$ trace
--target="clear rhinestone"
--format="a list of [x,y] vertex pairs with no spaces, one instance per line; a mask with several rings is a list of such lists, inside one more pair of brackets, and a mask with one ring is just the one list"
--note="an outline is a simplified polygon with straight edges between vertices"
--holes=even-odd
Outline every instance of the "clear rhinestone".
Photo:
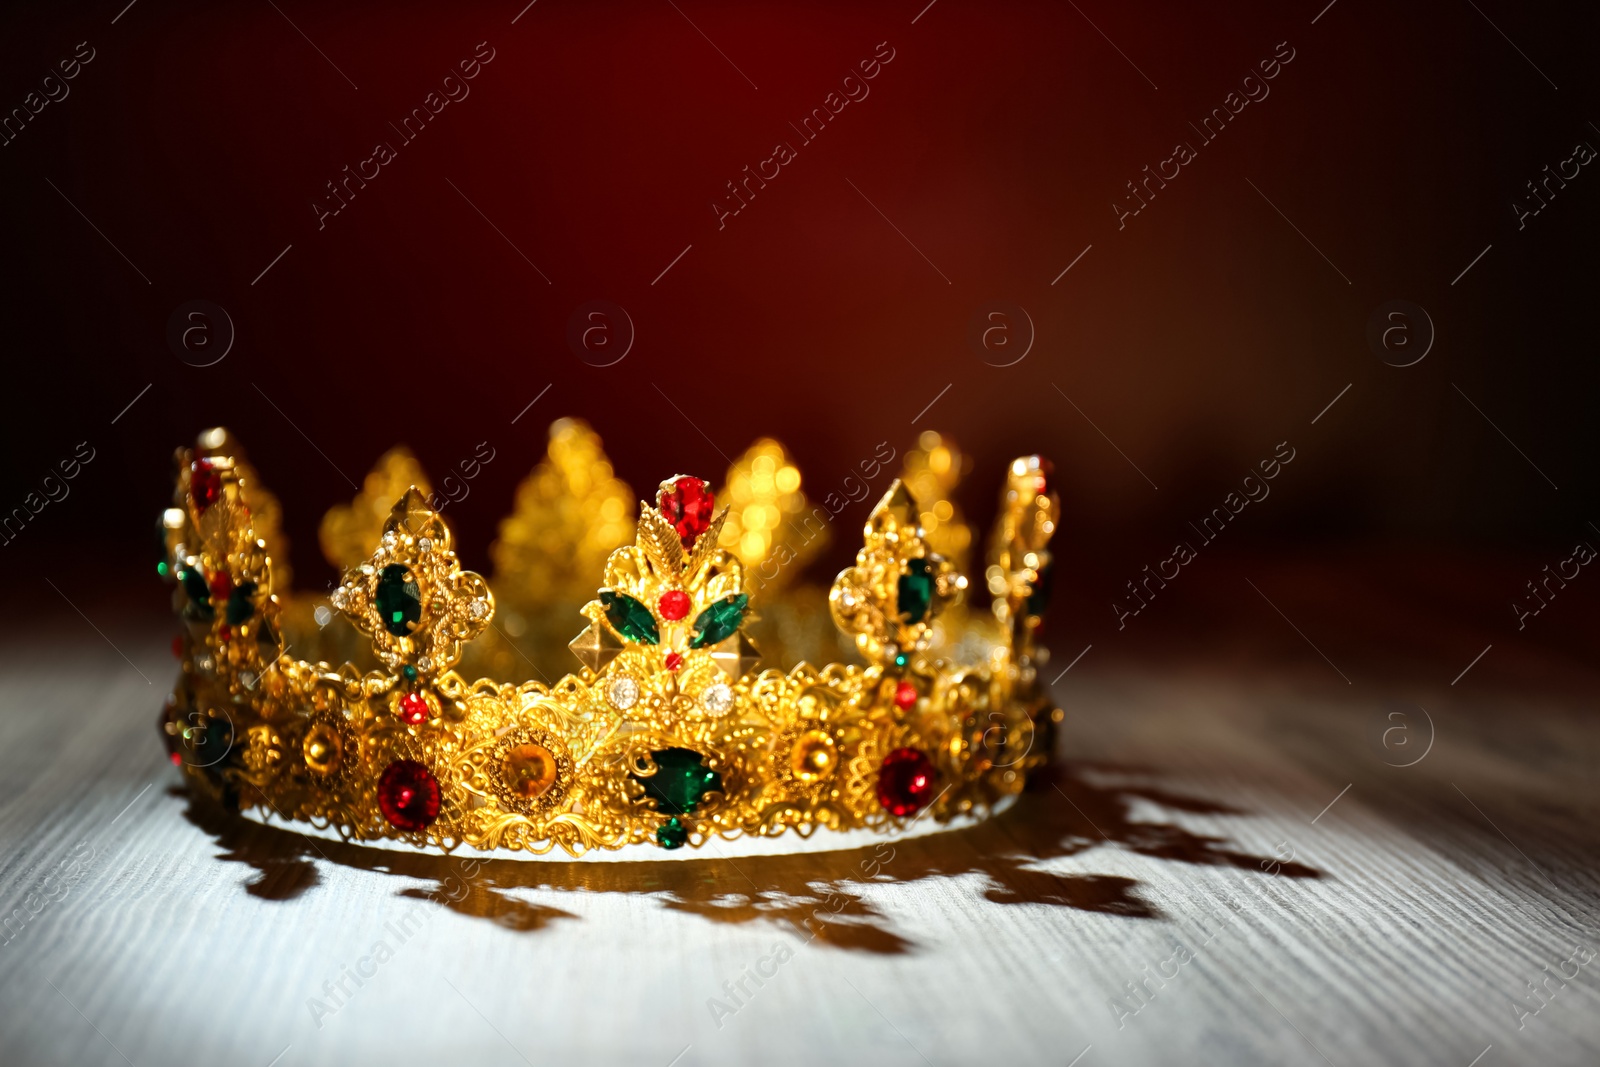
[[195,659],[195,667],[202,673],[210,674],[214,663],[210,655],[201,655]]
[[[333,607],[339,610],[343,610],[347,607],[348,601],[348,597],[345,589],[342,585],[334,591],[330,598]],[[319,625],[325,624],[320,617],[318,619]]]
[[841,592],[840,599],[843,606],[847,608],[853,608],[856,603],[856,599],[854,595],[850,590],[847,589]]
[[731,689],[726,683],[717,683],[708,687],[701,693],[700,700],[702,704],[711,715],[721,717],[733,709],[734,697]]
[[424,537],[418,540],[417,545],[418,549],[422,554],[426,554],[432,551],[433,543],[430,538]]
[[471,617],[475,619],[481,619],[487,616],[489,610],[488,605],[484,600],[476,599],[471,602],[468,609]]
[[417,658],[416,664],[419,670],[426,672],[431,670],[433,665],[431,658],[427,655],[422,655]]
[[638,702],[640,691],[637,681],[625,673],[612,678],[607,690],[607,697],[611,704],[618,709],[625,711],[631,708]]
[[257,676],[253,671],[245,670],[240,672],[239,679],[246,689],[253,689],[257,681]]
[[392,530],[384,532],[380,541],[385,548],[393,548],[397,542],[397,534]]
[[333,617],[333,613],[327,605],[318,605],[313,612],[314,618],[319,628],[327,626],[331,621]]

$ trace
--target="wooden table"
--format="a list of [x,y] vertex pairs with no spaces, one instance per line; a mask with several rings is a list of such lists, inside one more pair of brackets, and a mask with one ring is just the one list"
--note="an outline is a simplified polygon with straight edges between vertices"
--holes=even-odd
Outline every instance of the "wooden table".
[[[1597,928],[1595,666],[1578,608],[1544,646],[1449,609],[1450,596],[1480,603],[1495,592],[1464,590],[1417,566],[1434,595],[1397,597],[1379,572],[1336,564],[1217,564],[1166,617],[1121,631],[1065,628],[1056,665],[1093,646],[1055,686],[1067,714],[1059,769],[1009,812],[979,827],[874,849],[783,857],[611,863],[491,861],[458,893],[453,859],[359,848],[253,824],[190,802],[162,757],[153,725],[173,669],[160,616],[88,602],[6,640],[0,653],[0,903],[11,917],[0,956],[0,1060],[7,1064],[627,1064],[1079,1064],[1600,1064],[1600,932]],[[1494,649],[1450,682],[1484,644]]]

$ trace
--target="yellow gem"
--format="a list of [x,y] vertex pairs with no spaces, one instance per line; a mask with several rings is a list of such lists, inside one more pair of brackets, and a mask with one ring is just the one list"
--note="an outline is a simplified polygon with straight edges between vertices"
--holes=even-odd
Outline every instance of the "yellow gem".
[[818,781],[831,775],[837,764],[837,755],[835,742],[829,734],[820,730],[810,730],[801,735],[792,746],[790,754],[790,766],[794,777],[805,782]]
[[505,781],[516,796],[529,800],[536,799],[546,793],[555,783],[557,776],[557,760],[549,750],[539,744],[525,743],[510,748],[503,760],[502,771]]
[[342,742],[338,733],[333,727],[325,723],[316,723],[308,731],[303,742],[303,754],[307,767],[318,774],[329,774],[339,766],[342,756]]

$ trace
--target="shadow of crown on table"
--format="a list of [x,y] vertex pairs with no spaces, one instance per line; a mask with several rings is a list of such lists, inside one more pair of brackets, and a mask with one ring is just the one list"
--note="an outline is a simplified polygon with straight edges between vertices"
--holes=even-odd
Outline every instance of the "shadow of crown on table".
[[987,878],[981,897],[994,905],[1041,904],[1143,919],[1163,919],[1161,911],[1138,894],[1138,880],[1121,876],[1050,872],[1034,865],[1109,844],[1143,856],[1202,866],[1232,866],[1271,877],[1320,878],[1323,872],[1291,860],[1257,856],[1228,847],[1226,839],[1195,833],[1176,824],[1135,818],[1135,808],[1154,806],[1197,815],[1240,815],[1241,809],[1169,791],[1152,781],[1152,769],[1118,764],[1079,762],[1057,766],[1000,816],[966,829],[855,849],[787,855],[642,862],[524,861],[381,850],[324,839],[239,818],[197,794],[174,788],[172,795],[189,799],[186,817],[226,850],[218,858],[247,865],[261,874],[243,888],[264,901],[292,902],[319,884],[316,859],[352,869],[437,882],[435,888],[405,888],[397,895],[440,905],[456,913],[530,934],[579,915],[513,895],[515,890],[651,894],[664,908],[718,923],[790,924],[811,940],[834,947],[883,954],[912,952],[918,945],[895,930],[892,918],[860,892],[863,887],[979,873]]
[[1034,865],[1107,844],[1167,861],[1251,870],[1269,878],[1321,878],[1320,869],[1228,848],[1226,839],[1194,832],[1172,823],[1134,820],[1136,800],[1190,814],[1245,814],[1236,807],[1171,792],[1150,781],[1151,769],[1112,763],[1068,763],[1042,779],[1007,812],[968,829],[821,853],[665,862],[524,861],[393,851],[304,836],[296,830],[251,822],[181,788],[170,793],[189,802],[185,816],[227,850],[218,857],[262,872],[244,890],[266,901],[293,901],[318,885],[317,858],[350,869],[438,881],[434,888],[401,888],[399,895],[530,934],[579,915],[515,896],[514,889],[545,889],[559,893],[632,893],[658,895],[663,907],[720,923],[788,923],[822,944],[889,955],[917,949],[917,944],[893,930],[893,920],[860,892],[867,885],[888,885],[977,873],[988,877],[981,896],[993,904],[1043,904],[1133,918],[1164,918],[1159,909],[1139,896],[1135,878],[1042,870]]

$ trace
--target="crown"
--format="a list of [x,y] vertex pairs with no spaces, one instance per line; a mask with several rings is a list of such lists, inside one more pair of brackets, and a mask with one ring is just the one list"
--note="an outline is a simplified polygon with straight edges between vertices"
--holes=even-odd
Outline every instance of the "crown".
[[[173,585],[181,672],[159,722],[171,758],[202,791],[260,819],[303,823],[345,839],[432,848],[582,853],[652,843],[668,850],[725,839],[830,830],[900,833],[925,815],[940,825],[997,811],[1048,758],[1060,716],[1037,675],[1047,653],[1033,642],[1047,599],[1058,502],[1039,456],[1010,463],[983,576],[992,612],[970,610],[962,566],[972,538],[949,496],[964,463],[953,445],[928,432],[868,516],[860,550],[825,595],[795,578],[845,505],[835,493],[813,506],[783,446],[763,439],[732,466],[721,490],[694,476],[672,476],[636,512],[589,427],[564,419],[552,426],[548,455],[525,481],[492,549],[495,582],[461,568],[443,512],[494,453],[476,454],[434,492],[414,456],[399,447],[382,457],[355,499],[324,517],[319,540],[342,578],[329,597],[290,593],[279,506],[226,429],[209,429],[176,454],[176,496],[161,518],[161,574]],[[554,638],[555,615],[588,622],[575,639]],[[844,493],[861,501],[870,482],[851,476]],[[884,469],[883,446],[861,473]]]

